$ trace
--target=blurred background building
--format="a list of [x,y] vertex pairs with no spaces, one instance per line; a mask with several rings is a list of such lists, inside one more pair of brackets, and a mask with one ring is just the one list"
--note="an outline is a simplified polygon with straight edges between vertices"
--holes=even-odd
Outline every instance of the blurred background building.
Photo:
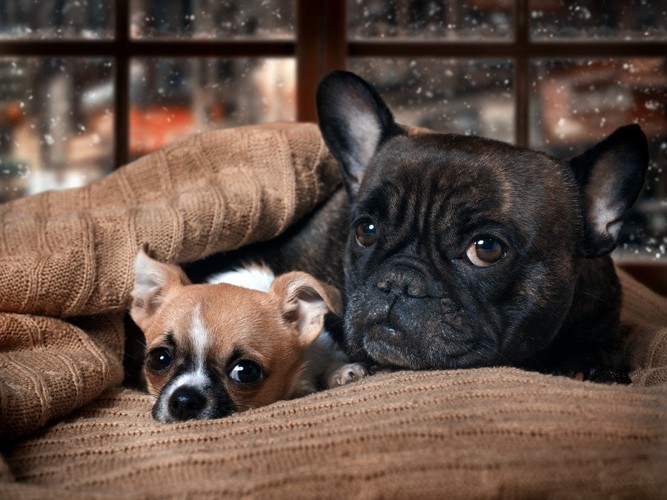
[[619,256],[663,259],[667,238],[667,102],[667,0],[457,0],[106,0],[0,0],[0,201],[4,201],[49,189],[61,189],[94,181],[122,164],[189,134],[216,128],[271,121],[314,120],[312,89],[327,66],[345,66],[375,84],[396,113],[399,121],[446,131],[487,136],[568,157],[583,151],[619,126],[639,122],[650,138],[651,165],[646,187],[624,233]]

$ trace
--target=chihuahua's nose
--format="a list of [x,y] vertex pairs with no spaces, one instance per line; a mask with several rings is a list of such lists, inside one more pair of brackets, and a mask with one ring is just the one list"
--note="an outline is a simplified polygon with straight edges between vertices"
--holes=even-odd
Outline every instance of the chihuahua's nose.
[[206,397],[193,387],[183,386],[175,390],[169,400],[169,411],[172,417],[177,420],[182,421],[196,418],[205,407],[207,402]]

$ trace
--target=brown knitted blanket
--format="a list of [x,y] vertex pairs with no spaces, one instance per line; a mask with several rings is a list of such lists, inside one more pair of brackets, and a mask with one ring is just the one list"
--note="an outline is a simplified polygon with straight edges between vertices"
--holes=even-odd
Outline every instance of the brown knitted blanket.
[[631,333],[627,348],[633,369],[633,387],[606,386],[508,369],[392,373],[373,376],[357,384],[277,404],[221,420],[167,425],[152,421],[147,395],[119,388],[122,377],[123,333],[122,317],[133,281],[133,260],[139,245],[147,242],[161,260],[183,263],[275,236],[325,198],[338,184],[337,169],[313,124],[241,127],[196,136],[136,161],[89,187],[39,195],[0,205],[0,498],[216,496],[323,497],[626,496],[667,497],[667,302],[622,273],[625,293],[623,319]]

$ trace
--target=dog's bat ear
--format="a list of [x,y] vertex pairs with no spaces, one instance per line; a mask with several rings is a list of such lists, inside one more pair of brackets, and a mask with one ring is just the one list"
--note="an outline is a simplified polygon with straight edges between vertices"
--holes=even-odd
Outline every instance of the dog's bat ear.
[[299,341],[304,347],[309,345],[317,339],[324,326],[324,317],[326,313],[331,312],[338,315],[342,314],[342,303],[339,291],[322,283],[310,275],[302,272],[291,272],[280,276],[273,281],[269,293],[276,295],[282,303],[282,311],[284,319],[295,326],[299,336]]
[[648,165],[648,146],[646,137],[640,126],[635,124],[619,128],[608,137],[581,155],[572,159],[569,163],[581,190],[583,212],[584,232],[580,247],[581,254],[586,257],[595,257],[607,254],[613,250],[617,245],[624,216],[636,200],[643,186]]
[[319,127],[325,142],[339,163],[343,180],[349,196],[354,199],[364,173],[380,144],[389,137],[404,132],[395,122],[392,113],[374,88],[361,78],[353,73],[338,70],[325,75],[318,85],[316,98]]
[[144,247],[139,250],[135,260],[135,271],[134,286],[131,293],[132,301],[130,308],[130,314],[135,323],[143,330],[148,326],[154,314],[163,302],[168,290],[175,286],[182,286],[190,283],[187,277],[181,268],[175,265],[162,263],[148,256]]

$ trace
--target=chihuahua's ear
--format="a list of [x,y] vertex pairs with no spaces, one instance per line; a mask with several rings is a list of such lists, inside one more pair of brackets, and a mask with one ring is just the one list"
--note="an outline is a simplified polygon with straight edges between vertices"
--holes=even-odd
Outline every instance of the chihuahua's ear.
[[181,268],[175,265],[161,263],[148,256],[145,247],[140,249],[135,259],[135,274],[134,287],[131,293],[132,299],[130,314],[135,323],[143,330],[148,326],[152,317],[163,302],[168,290],[176,286],[183,286],[189,284],[189,280]]
[[331,152],[338,161],[345,186],[351,200],[356,196],[362,177],[371,160],[381,143],[389,137],[404,132],[395,122],[392,113],[374,88],[361,78],[353,73],[338,70],[325,75],[318,85],[316,99],[319,126],[324,140]]
[[579,251],[584,257],[595,257],[607,254],[613,250],[617,245],[624,216],[636,200],[643,186],[648,164],[648,146],[646,137],[638,124],[621,127],[608,137],[581,155],[570,160],[569,164],[579,185],[582,196],[584,231]]
[[282,305],[282,311],[284,319],[294,325],[299,335],[299,342],[306,347],[316,340],[323,328],[325,313],[330,312],[338,315],[342,314],[342,304],[340,294],[335,288],[325,285],[310,275],[302,272],[290,272],[280,276],[273,281],[269,293],[277,297]]

